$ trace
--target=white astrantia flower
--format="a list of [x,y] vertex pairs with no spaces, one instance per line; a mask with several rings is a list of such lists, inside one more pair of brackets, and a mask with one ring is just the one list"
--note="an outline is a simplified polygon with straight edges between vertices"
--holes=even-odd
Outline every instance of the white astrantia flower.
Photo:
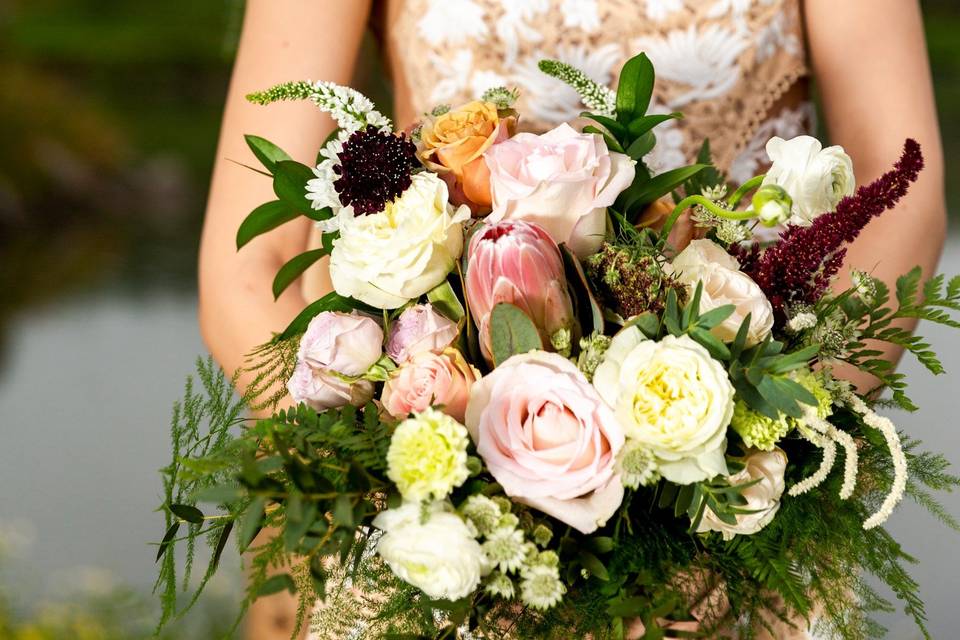
[[448,185],[434,173],[422,172],[412,175],[411,184],[398,199],[386,204],[384,210],[374,214],[354,216],[353,212],[345,209],[339,215],[340,237],[335,241],[330,261],[330,276],[335,289],[340,295],[352,297],[379,309],[395,309],[429,291],[445,280],[461,254],[463,246],[462,224],[470,219],[470,210],[465,205],[455,209],[448,201]]
[[478,543],[463,520],[451,511],[452,507],[443,501],[427,505],[406,502],[400,507],[380,512],[373,521],[374,526],[385,533],[377,540],[376,551],[399,578],[420,589],[429,597],[435,599],[457,600],[473,593],[492,568]]
[[484,40],[489,33],[483,7],[473,0],[429,0],[428,8],[417,22],[417,28],[420,36],[433,46],[462,44],[464,39]]
[[513,581],[506,575],[498,571],[494,571],[484,586],[484,590],[491,595],[507,599],[513,599],[515,592],[515,587]]
[[808,226],[821,214],[834,211],[839,201],[855,192],[855,181],[852,160],[840,145],[823,148],[821,142],[814,137],[802,135],[789,140],[778,137],[771,138],[765,147],[771,164],[762,184],[775,184],[783,188],[793,199],[793,214],[789,220],[790,224]]
[[736,514],[736,524],[729,524],[720,519],[708,506],[706,509],[696,532],[715,531],[721,532],[725,540],[730,540],[736,535],[750,535],[758,532],[770,523],[778,511],[785,486],[784,476],[787,460],[785,452],[778,448],[771,451],[751,450],[747,452],[743,470],[727,478],[731,486],[756,482],[742,490],[741,495],[746,501],[742,508],[753,513]]
[[614,338],[594,376],[594,385],[605,401],[612,407],[628,439],[646,446],[656,460],[661,476],[677,484],[691,484],[726,473],[726,431],[734,411],[734,389],[722,364],[712,358],[705,348],[687,336],[667,336],[658,342],[647,340],[637,327],[631,326],[620,331]]
[[487,496],[476,494],[469,497],[459,508],[462,515],[475,526],[479,534],[484,536],[490,533],[497,527],[502,516],[504,515],[498,504]]
[[712,99],[725,95],[736,85],[740,78],[739,56],[749,47],[749,42],[740,33],[716,24],[700,25],[692,24],[686,28],[671,31],[664,36],[654,36],[639,38],[633,41],[633,49],[646,52],[657,71],[658,76],[691,88],[670,100],[668,107],[678,109],[692,102]]
[[499,528],[487,534],[482,546],[483,550],[490,562],[498,567],[501,572],[508,573],[519,570],[523,565],[527,555],[527,548],[522,530],[514,528]]
[[559,576],[559,569],[555,566],[546,566],[542,564],[527,567],[522,573],[520,588],[521,592],[520,598],[523,603],[532,608],[539,610],[546,610],[556,605],[561,601],[566,589]]

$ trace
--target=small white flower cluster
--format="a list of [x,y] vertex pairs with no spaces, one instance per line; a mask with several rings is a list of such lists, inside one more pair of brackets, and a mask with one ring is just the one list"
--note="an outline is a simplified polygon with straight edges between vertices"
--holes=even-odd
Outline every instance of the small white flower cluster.
[[804,425],[800,425],[797,432],[810,442],[823,450],[823,457],[820,466],[815,473],[802,481],[795,484],[787,491],[789,496],[798,496],[815,488],[825,481],[834,465],[836,458],[836,442]]
[[[751,230],[740,221],[723,218],[714,214],[702,206],[697,206],[691,217],[698,227],[705,228],[715,228],[717,239],[728,246],[749,240],[753,235]],[[727,194],[727,188],[725,184],[706,186],[701,189],[701,195],[724,208],[729,208],[723,201]]]
[[616,108],[616,95],[614,91],[596,82],[590,78],[582,71],[566,63],[556,60],[541,60],[538,64],[538,68],[544,73],[565,83],[578,92],[584,105],[593,112],[602,115],[614,115]]
[[339,228],[339,215],[344,209],[333,183],[337,178],[334,168],[338,163],[338,155],[343,149],[343,144],[350,134],[347,130],[341,130],[337,136],[328,141],[318,154],[323,158],[313,170],[315,178],[308,181],[306,187],[306,197],[311,203],[313,210],[319,210],[329,207],[333,215],[328,220],[316,222],[317,226],[324,232],[332,232]]
[[798,334],[805,330],[810,329],[816,326],[818,321],[816,314],[810,311],[800,311],[791,316],[788,321],[786,327],[787,331],[793,334]]
[[589,336],[580,339],[579,344],[581,350],[576,363],[578,367],[588,380],[592,382],[594,373],[603,360],[604,355],[611,344],[612,338],[595,331]]
[[848,389],[841,393],[841,400],[852,410],[861,415],[865,424],[881,432],[885,439],[891,455],[894,469],[894,479],[890,491],[877,511],[863,523],[864,529],[870,529],[885,523],[904,496],[908,474],[908,469],[906,457],[903,451],[901,442],[894,425],[889,419],[874,412],[864,401]]
[[618,464],[622,484],[626,487],[636,490],[641,486],[649,486],[659,481],[660,476],[655,458],[643,444],[631,439],[626,444],[619,457]]
[[361,93],[351,88],[326,81],[313,82],[313,92],[309,97],[318,107],[331,115],[341,129],[353,132],[371,125],[383,130],[389,130],[391,123],[389,119],[376,110],[372,101]]
[[[483,541],[481,547],[491,567],[497,568],[486,579],[484,589],[489,594],[509,599],[515,595],[516,588],[511,574],[519,575],[521,602],[533,608],[543,610],[550,608],[559,602],[566,590],[559,576],[559,558],[553,551],[539,551],[534,543],[526,540],[523,530],[519,528],[519,519],[510,510],[510,501],[505,498],[491,498],[480,495],[472,495],[460,508],[460,513]],[[539,525],[533,534],[537,544],[546,545],[552,537],[552,533],[545,525]]]

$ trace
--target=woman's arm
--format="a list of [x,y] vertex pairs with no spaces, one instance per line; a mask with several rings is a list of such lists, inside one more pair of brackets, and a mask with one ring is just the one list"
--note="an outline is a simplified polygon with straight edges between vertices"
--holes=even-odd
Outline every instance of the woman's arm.
[[[317,152],[333,123],[310,103],[281,103],[265,107],[249,104],[243,96],[284,81],[307,79],[349,83],[368,18],[370,0],[310,0],[248,0],[244,24],[227,100],[200,249],[200,324],[203,338],[213,356],[230,375],[239,369],[252,348],[269,340],[273,332],[280,331],[306,305],[297,286],[290,287],[275,303],[271,291],[272,280],[281,264],[305,249],[310,223],[303,217],[257,238],[238,252],[235,243],[236,232],[244,217],[257,206],[275,198],[270,180],[234,163],[239,162],[253,166],[258,164],[244,142],[244,133],[262,136],[281,146],[296,160],[312,165]],[[241,387],[251,380],[241,375]]]
[[[257,238],[238,252],[235,243],[237,229],[246,215],[261,203],[274,199],[271,181],[231,161],[257,165],[242,136],[247,133],[265,137],[285,149],[294,159],[311,164],[333,123],[308,103],[283,103],[264,108],[246,102],[244,95],[285,81],[307,79],[349,83],[370,9],[370,0],[248,0],[242,35],[226,105],[200,249],[200,324],[203,338],[214,357],[230,375],[242,367],[245,355],[283,328],[306,304],[296,286],[291,287],[274,303],[270,286],[278,267],[305,248],[310,224],[305,218],[293,221]],[[296,599],[285,592],[255,601],[247,615],[245,636],[257,640],[290,640],[297,609]],[[240,375],[240,387],[250,384],[249,376]]]
[[[909,0],[806,0],[804,4],[810,54],[832,144],[841,144],[853,159],[858,184],[867,184],[889,168],[899,156],[904,139],[910,137],[919,140],[925,157],[925,169],[898,208],[874,220],[849,249],[838,287],[848,288],[850,268],[866,271],[892,285],[896,278],[919,264],[927,278],[936,267],[944,241],[946,226],[943,156],[919,3]],[[852,377],[863,389],[873,386],[870,377],[857,372]],[[902,350],[891,345],[882,345],[888,357],[896,361]]]

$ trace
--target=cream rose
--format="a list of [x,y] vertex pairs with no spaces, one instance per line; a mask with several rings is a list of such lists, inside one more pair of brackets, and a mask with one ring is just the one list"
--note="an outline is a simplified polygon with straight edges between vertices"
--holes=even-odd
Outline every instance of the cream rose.
[[750,535],[758,532],[771,522],[779,509],[781,497],[785,488],[784,476],[787,460],[786,453],[777,447],[771,451],[749,450],[744,461],[745,465],[744,469],[729,477],[730,485],[737,485],[757,481],[757,483],[743,490],[742,495],[748,503],[739,507],[754,513],[736,515],[736,524],[728,524],[719,519],[709,507],[705,511],[697,532],[714,531],[721,532],[726,541],[737,535]]
[[855,178],[851,159],[841,146],[822,147],[820,140],[810,136],[799,136],[790,140],[774,137],[766,144],[766,151],[772,164],[762,184],[775,184],[783,188],[793,199],[792,214],[789,224],[809,226],[815,218],[824,213],[834,211],[841,198],[854,194]]
[[488,219],[492,222],[521,219],[536,223],[545,229],[557,243],[564,243],[581,258],[595,253],[603,241],[606,228],[606,208],[614,203],[618,195],[633,182],[636,164],[626,155],[609,151],[599,135],[579,133],[567,124],[562,125],[542,135],[521,133],[488,149],[484,156],[489,167],[493,209]]
[[397,508],[381,512],[373,521],[373,525],[385,533],[377,541],[376,551],[399,578],[420,589],[429,597],[435,599],[458,600],[474,592],[491,567],[480,546],[463,520],[451,511],[452,507],[441,501],[424,508],[420,503],[408,502]]
[[466,416],[466,425],[487,467],[509,496],[558,519],[587,534],[605,523],[621,504],[624,488],[615,473],[616,456],[624,444],[624,435],[614,415],[576,366],[560,355],[537,351],[511,357],[473,386]]
[[339,214],[340,238],[335,241],[330,261],[330,277],[338,294],[355,298],[377,308],[394,309],[429,291],[444,280],[461,254],[463,246],[462,223],[470,218],[470,210],[465,206],[455,209],[448,203],[448,189],[446,183],[433,173],[423,172],[413,175],[411,185],[397,200],[387,203],[383,211],[367,215],[355,215],[348,209]]
[[613,409],[627,437],[647,447],[655,459],[662,477],[678,484],[688,484],[711,478],[727,471],[725,459],[726,431],[734,411],[734,390],[722,365],[713,359],[703,347],[688,337],[667,336],[658,342],[647,340],[637,327],[627,327],[616,335],[595,373],[593,383],[600,394]]
[[703,284],[699,310],[701,314],[721,306],[732,305],[736,308],[723,322],[712,329],[712,333],[723,341],[732,343],[747,314],[752,316],[747,338],[747,346],[752,346],[763,340],[773,328],[774,318],[772,306],[762,290],[751,278],[739,270],[739,263],[720,246],[710,240],[693,240],[668,266],[668,270],[693,293],[699,281]]

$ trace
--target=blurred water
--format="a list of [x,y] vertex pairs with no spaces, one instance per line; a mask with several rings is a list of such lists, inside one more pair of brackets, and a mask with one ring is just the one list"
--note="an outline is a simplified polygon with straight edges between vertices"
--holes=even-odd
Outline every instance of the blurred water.
[[[159,480],[156,470],[168,461],[167,423],[171,404],[181,394],[183,381],[203,349],[196,326],[194,298],[183,296],[133,298],[118,294],[102,294],[72,300],[24,315],[8,329],[5,369],[0,375],[0,533],[16,540],[23,581],[19,585],[26,593],[46,591],[69,575],[83,574],[90,566],[106,570],[122,582],[146,588],[154,579],[153,549],[146,545],[161,535],[161,517],[151,511],[159,503]],[[956,595],[960,588],[960,555],[954,551],[959,540],[909,502],[893,517],[889,528],[920,561],[914,576],[921,582],[935,636],[954,637]],[[960,441],[954,399],[960,378],[960,335],[928,325],[920,328],[941,355],[950,374],[934,378],[908,360],[903,366],[916,382],[913,395],[923,409],[914,415],[895,415],[896,421],[932,449],[942,451],[960,464]],[[960,273],[960,238],[953,238],[940,269],[950,274]],[[885,618],[896,640],[916,636],[899,614]],[[960,494],[943,497],[952,512],[960,516]]]

